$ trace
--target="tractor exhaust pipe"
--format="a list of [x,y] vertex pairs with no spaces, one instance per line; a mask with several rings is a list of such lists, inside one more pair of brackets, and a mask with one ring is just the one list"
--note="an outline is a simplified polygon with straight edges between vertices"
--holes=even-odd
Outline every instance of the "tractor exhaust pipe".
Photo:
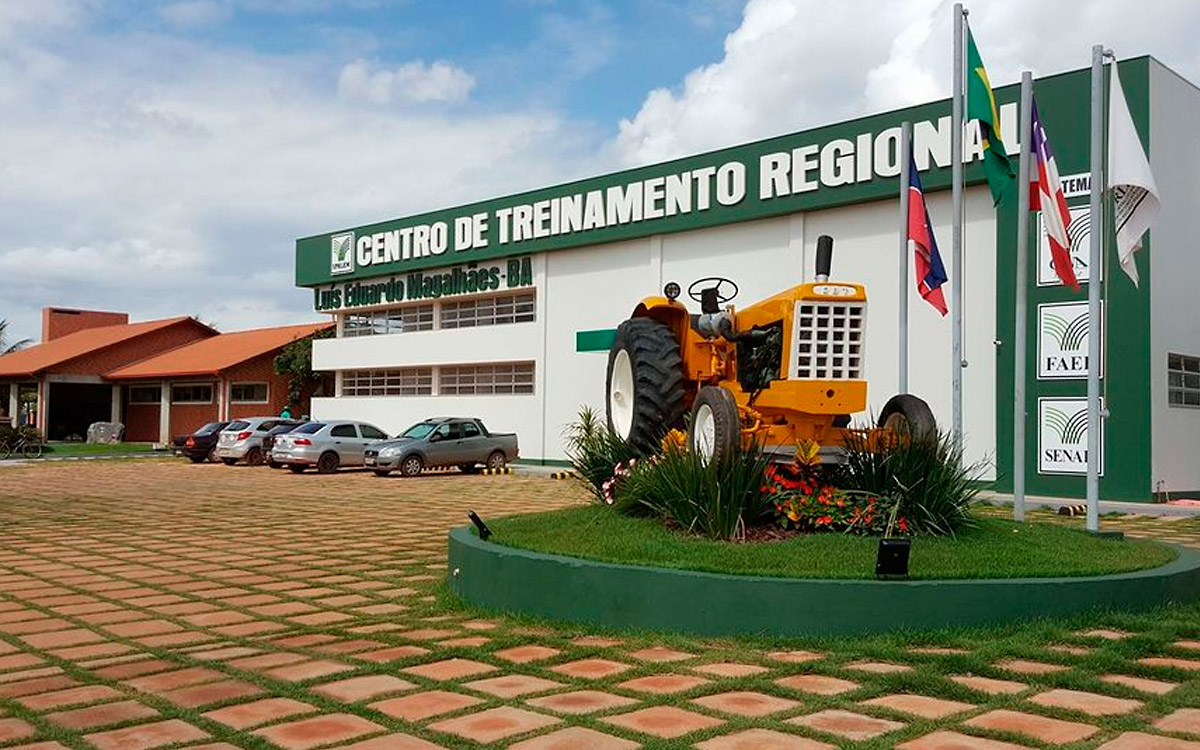
[[815,280],[818,282],[826,282],[829,278],[831,270],[833,247],[833,238],[828,235],[820,235],[817,240],[817,250],[815,272]]

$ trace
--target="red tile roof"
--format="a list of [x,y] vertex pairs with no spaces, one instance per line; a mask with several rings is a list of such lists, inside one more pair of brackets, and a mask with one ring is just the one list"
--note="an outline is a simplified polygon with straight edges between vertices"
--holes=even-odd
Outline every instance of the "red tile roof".
[[325,322],[224,333],[217,336],[195,342],[105,374],[106,378],[117,380],[215,375],[233,366],[281,348],[294,341],[332,327],[331,323]]
[[0,377],[5,378],[34,376],[43,371],[77,358],[123,343],[140,336],[176,325],[190,322],[216,335],[216,331],[187,316],[129,324],[97,327],[78,331],[53,340],[0,356]]

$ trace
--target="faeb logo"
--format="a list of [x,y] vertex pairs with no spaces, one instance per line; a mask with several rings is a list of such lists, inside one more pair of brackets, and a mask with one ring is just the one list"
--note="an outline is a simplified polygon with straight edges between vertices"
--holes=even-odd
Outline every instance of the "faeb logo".
[[1087,303],[1042,304],[1038,306],[1038,340],[1039,354],[1038,379],[1073,379],[1086,378],[1088,374],[1088,351],[1090,327]]
[[331,236],[331,260],[330,271],[331,275],[351,273],[355,270],[354,259],[354,243],[355,236],[353,232],[350,232]]
[[[1088,433],[1087,402],[1085,398],[1039,398],[1039,474],[1086,474]],[[1100,440],[1100,470],[1103,475],[1103,425],[1101,425]]]
[[[1067,228],[1073,269],[1077,279],[1081,284],[1086,283],[1090,278],[1089,267],[1090,241],[1091,235],[1089,206],[1085,205],[1069,208],[1071,220]],[[1037,282],[1038,286],[1055,286],[1061,284],[1053,268],[1052,258],[1048,239],[1041,214],[1039,214],[1039,234],[1038,275]]]

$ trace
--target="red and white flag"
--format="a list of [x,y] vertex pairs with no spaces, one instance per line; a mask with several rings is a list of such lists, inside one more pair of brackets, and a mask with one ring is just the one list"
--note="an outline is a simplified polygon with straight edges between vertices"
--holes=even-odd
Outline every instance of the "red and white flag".
[[1080,287],[1074,271],[1070,250],[1071,242],[1068,232],[1071,216],[1062,187],[1054,155],[1048,141],[1034,100],[1032,107],[1031,148],[1034,161],[1031,177],[1029,203],[1030,211],[1042,211],[1044,229],[1048,238],[1054,270],[1063,284],[1076,290]]

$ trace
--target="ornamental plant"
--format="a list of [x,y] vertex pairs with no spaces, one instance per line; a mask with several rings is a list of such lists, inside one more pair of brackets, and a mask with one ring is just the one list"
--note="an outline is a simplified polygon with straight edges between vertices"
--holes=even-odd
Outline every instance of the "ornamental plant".
[[566,431],[567,455],[576,474],[582,478],[596,501],[611,505],[613,501],[612,491],[615,486],[614,475],[619,467],[628,463],[639,456],[638,452],[612,430],[592,408],[585,406],[580,411],[578,421],[569,426]]
[[806,470],[802,465],[775,465],[768,468],[764,491],[772,502],[776,522],[782,529],[809,532],[837,532],[863,534],[881,534],[887,529],[890,518],[903,533],[908,529],[907,519],[896,517],[889,501],[868,493],[847,492],[822,481],[819,473]]

